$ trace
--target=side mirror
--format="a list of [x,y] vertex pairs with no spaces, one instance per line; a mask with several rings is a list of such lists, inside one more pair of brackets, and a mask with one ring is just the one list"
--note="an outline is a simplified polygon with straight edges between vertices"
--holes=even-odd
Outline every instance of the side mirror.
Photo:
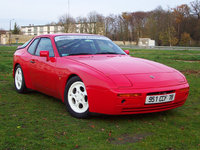
[[125,53],[129,55],[130,51],[129,53],[129,50],[124,50]]
[[49,51],[40,51],[40,57],[46,57],[46,61],[49,61],[50,59],[49,55]]

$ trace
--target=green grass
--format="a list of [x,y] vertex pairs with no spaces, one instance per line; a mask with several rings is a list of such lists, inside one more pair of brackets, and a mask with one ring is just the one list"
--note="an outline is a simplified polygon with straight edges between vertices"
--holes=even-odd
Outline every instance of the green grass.
[[73,118],[66,111],[65,105],[56,99],[34,91],[26,94],[18,94],[14,88],[12,74],[12,59],[14,51],[16,47],[0,47],[0,149],[5,149],[10,150],[15,149],[19,150],[26,149],[96,149],[114,149],[142,149],[147,150],[152,149],[161,150],[159,149],[177,150],[200,149],[200,64],[199,59],[200,51],[170,51],[148,50],[131,50],[131,55],[152,60],[166,64],[179,70],[185,74],[191,87],[189,96],[184,106],[168,111],[164,112],[149,114],[132,115],[122,116],[106,116],[102,115],[98,116],[94,116],[86,120]]

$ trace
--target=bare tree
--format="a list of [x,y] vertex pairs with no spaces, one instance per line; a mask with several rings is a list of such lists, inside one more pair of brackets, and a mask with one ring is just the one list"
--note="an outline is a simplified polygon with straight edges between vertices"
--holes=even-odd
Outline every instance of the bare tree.
[[108,38],[109,37],[113,39],[114,38],[115,30],[115,23],[116,19],[115,21],[115,15],[112,14],[108,16],[105,18],[105,34]]
[[76,19],[79,26],[80,33],[89,33],[89,27],[88,22],[86,17],[79,17]]
[[196,0],[190,3],[192,8],[192,13],[198,17],[199,20],[200,18],[200,1],[198,0]]
[[105,28],[105,22],[104,24],[105,17],[102,15],[94,11],[92,13],[91,11],[88,15],[89,31],[89,33],[98,34],[104,34]]
[[144,31],[147,20],[148,14],[148,12],[143,12],[139,11],[137,12],[133,12],[132,14],[132,18],[134,23],[136,35],[137,37],[137,42],[139,38],[144,37]]
[[160,6],[158,7],[154,10],[150,12],[149,13],[145,27],[145,30],[146,36],[152,39],[156,40],[156,41],[158,45],[161,45],[161,41],[159,39],[160,32],[164,32],[164,31],[166,27],[166,11]]
[[151,38],[155,40],[158,45],[179,45],[184,43],[185,39],[189,39],[189,35],[192,41],[193,39],[198,45],[200,37],[200,0],[194,0],[189,6],[185,4],[178,6],[174,8],[168,8],[168,10],[164,10],[162,7],[158,7],[154,10],[149,12],[137,11],[139,12],[125,12],[119,15],[113,14],[106,16],[106,17],[96,12],[91,12],[85,17],[80,17],[76,18],[76,20],[72,17],[65,15],[61,16],[59,20],[59,24],[63,26],[64,32],[74,32],[83,33],[100,34],[105,35],[113,40],[127,41],[133,41],[137,42],[139,38],[144,37]]
[[57,24],[61,24],[59,25],[63,26],[63,32],[67,33],[71,33],[76,32],[76,27],[75,23],[76,23],[74,18],[68,15],[64,15],[59,18],[59,23]]
[[182,24],[186,18],[188,18],[190,15],[190,9],[188,5],[184,4],[179,6],[178,5],[175,9],[174,7],[172,14],[173,13],[175,20],[175,21],[177,25],[177,32],[179,40],[181,38],[181,34]]

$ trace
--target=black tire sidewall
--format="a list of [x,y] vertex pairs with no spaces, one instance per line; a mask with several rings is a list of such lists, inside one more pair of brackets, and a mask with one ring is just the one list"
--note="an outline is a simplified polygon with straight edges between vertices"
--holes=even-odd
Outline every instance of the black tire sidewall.
[[[26,89],[25,82],[24,78],[23,71],[20,65],[19,64],[15,67],[14,78],[14,82],[15,88],[18,93],[25,93]],[[19,68],[20,68],[22,73],[22,85],[20,89],[19,90],[16,86],[15,79],[16,70]]]
[[88,110],[83,113],[78,113],[73,110],[69,104],[68,99],[68,95],[69,89],[73,83],[77,82],[78,81],[84,82],[77,76],[73,76],[75,77],[70,78],[66,85],[64,95],[64,100],[68,111],[73,117],[80,118],[88,118],[89,114],[89,107]]

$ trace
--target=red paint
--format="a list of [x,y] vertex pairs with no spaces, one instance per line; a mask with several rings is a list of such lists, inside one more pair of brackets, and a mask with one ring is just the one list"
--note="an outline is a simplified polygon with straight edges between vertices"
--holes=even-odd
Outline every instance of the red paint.
[[[181,73],[174,69],[158,63],[144,59],[136,58],[126,55],[105,54],[97,55],[80,55],[60,57],[53,38],[59,34],[55,34],[39,36],[37,37],[47,37],[51,39],[52,45],[54,51],[55,57],[49,57],[48,52],[44,50],[40,52],[40,56],[30,55],[27,50],[32,41],[26,48],[17,50],[14,55],[14,68],[17,63],[21,65],[24,75],[26,87],[55,97],[64,100],[64,89],[69,77],[72,75],[76,75],[80,77],[85,84],[88,96],[89,110],[91,112],[107,114],[125,114],[148,113],[162,111],[178,107],[184,104],[189,93],[189,86],[185,77]],[[155,104],[145,105],[145,99],[148,93],[168,91],[174,90],[176,94],[175,101],[159,104]],[[79,34],[64,34],[67,35],[81,35]],[[127,97],[123,97],[124,93]],[[125,100],[123,104],[121,100]]]

